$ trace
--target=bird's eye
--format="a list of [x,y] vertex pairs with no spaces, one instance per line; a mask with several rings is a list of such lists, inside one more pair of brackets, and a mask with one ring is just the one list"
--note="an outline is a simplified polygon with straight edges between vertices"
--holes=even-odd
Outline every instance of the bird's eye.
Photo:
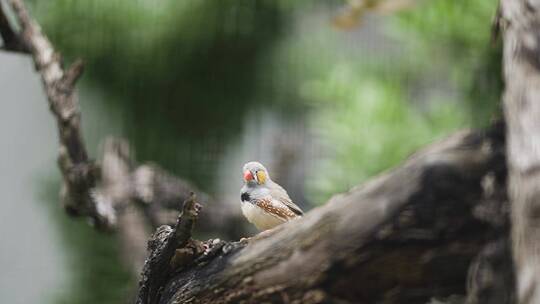
[[259,184],[264,184],[266,179],[266,175],[264,171],[260,170],[256,172],[257,179]]

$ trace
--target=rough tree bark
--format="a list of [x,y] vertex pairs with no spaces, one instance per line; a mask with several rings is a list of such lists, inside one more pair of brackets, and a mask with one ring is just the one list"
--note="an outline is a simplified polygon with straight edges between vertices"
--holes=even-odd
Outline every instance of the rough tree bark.
[[518,303],[540,303],[540,227],[538,223],[540,219],[540,33],[540,3],[536,1],[514,0],[501,0],[501,16],[500,23],[503,28],[504,48],[504,76],[506,84],[506,90],[504,96],[504,107],[506,120],[508,125],[507,134],[508,139],[509,193],[512,203],[512,226],[513,250],[516,266]]
[[[470,274],[471,288],[470,303],[492,297],[495,291],[490,289],[497,283],[503,285],[511,281],[511,276],[490,276],[490,283],[480,282],[478,268],[485,271],[497,257],[496,266],[507,265],[511,261],[508,248],[505,200],[493,200],[493,187],[504,181],[505,172],[502,130],[500,126],[488,133],[462,132],[435,144],[412,156],[404,165],[344,194],[336,196],[323,206],[308,213],[304,218],[279,226],[267,237],[232,243],[210,240],[205,243],[206,252],[191,250],[192,256],[170,267],[167,271],[149,266],[144,269],[141,290],[155,290],[153,294],[141,292],[138,303],[327,303],[423,303],[434,297],[465,296],[467,275],[470,265],[475,265]],[[162,227],[151,241],[151,253],[147,265],[157,264],[156,257],[168,257],[160,263],[168,263],[170,256],[161,253],[174,235],[171,230]],[[505,303],[512,294],[503,290],[498,294],[504,297],[488,303]]]

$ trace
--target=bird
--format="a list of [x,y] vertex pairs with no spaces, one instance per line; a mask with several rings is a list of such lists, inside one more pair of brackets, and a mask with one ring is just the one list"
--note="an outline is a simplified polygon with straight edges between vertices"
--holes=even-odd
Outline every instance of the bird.
[[241,190],[241,209],[243,214],[258,230],[263,231],[271,229],[281,224],[303,216],[303,211],[295,204],[291,200],[285,189],[271,179],[266,168],[261,163],[254,161],[246,163],[243,167],[243,178],[244,184]]

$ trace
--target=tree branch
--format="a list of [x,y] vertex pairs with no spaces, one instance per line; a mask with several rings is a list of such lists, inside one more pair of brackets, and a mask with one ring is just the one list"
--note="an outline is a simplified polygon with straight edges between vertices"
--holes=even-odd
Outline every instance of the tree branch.
[[13,29],[5,13],[0,1],[0,36],[4,43],[2,50],[14,52],[29,53],[29,51],[25,44],[21,41]]
[[[100,180],[94,192],[93,197],[97,204],[113,205],[117,211],[118,221],[118,231],[122,248],[123,258],[136,274],[140,273],[146,257],[146,242],[150,235],[151,230],[165,224],[174,224],[182,207],[177,202],[189,200],[195,190],[202,198],[202,202],[215,208],[219,206],[209,196],[189,183],[169,173],[155,164],[137,164],[133,158],[133,152],[126,140],[109,137],[104,141],[101,162]],[[214,225],[215,219],[206,215],[203,219],[203,229],[209,229],[211,225],[213,229],[226,229],[226,226]],[[225,220],[228,224],[233,222]]]
[[[217,242],[210,256],[203,256],[188,266],[176,271],[176,275],[157,288],[155,297],[139,298],[139,303],[237,303],[241,301],[248,303],[276,302],[311,303],[338,301],[345,303],[404,303],[428,301],[432,296],[464,295],[469,265],[481,250],[491,242],[504,237],[506,220],[496,221],[495,217],[508,218],[499,200],[497,208],[487,208],[482,202],[484,190],[481,182],[489,171],[498,181],[505,170],[501,128],[499,124],[492,133],[462,132],[430,146],[412,156],[404,165],[344,194],[336,196],[323,206],[311,211],[304,218],[276,227],[267,238],[257,237],[248,243],[227,243]],[[494,226],[500,227],[497,234],[489,237],[487,232]],[[503,253],[501,260],[510,261],[509,256]],[[163,247],[155,244],[150,247],[158,251]],[[486,221],[486,209],[493,210]],[[216,241],[208,241],[205,245],[210,246]],[[483,206],[484,212],[474,211]]]
[[87,216],[91,218],[96,227],[103,229],[111,229],[116,225],[117,217],[114,207],[104,202],[97,204],[92,197],[99,178],[99,170],[94,161],[89,159],[80,130],[80,117],[79,106],[75,89],[75,82],[81,76],[83,66],[81,61],[76,61],[66,72],[63,68],[60,55],[56,52],[48,39],[42,32],[39,26],[30,16],[22,0],[9,0],[15,16],[21,28],[21,32],[18,36],[5,25],[3,37],[9,40],[16,36],[29,50],[35,63],[36,68],[41,77],[46,93],[50,108],[57,120],[60,142],[60,148],[58,160],[63,177],[62,199],[65,207],[69,214]]
[[174,270],[180,267],[185,266],[199,254],[203,252],[201,245],[191,239],[192,231],[201,207],[195,200],[194,193],[190,198],[183,203],[182,211],[178,218],[176,225],[172,228],[166,225],[159,228],[149,242],[150,255],[145,265],[140,285],[140,290],[137,303],[157,303],[158,297],[162,287]]
[[232,239],[239,238],[242,230],[235,226],[241,219],[236,214],[229,212],[227,204],[215,200],[192,184],[172,174],[154,163],[137,164],[133,158],[133,150],[125,140],[114,138],[107,138],[104,142],[101,161],[101,181],[99,187],[99,197],[112,201],[115,206],[130,204],[134,204],[141,209],[149,225],[154,229],[164,224],[174,225],[181,207],[178,203],[189,199],[192,192],[197,193],[199,202],[213,206],[210,210],[201,215],[201,220],[198,226],[199,231],[208,232],[220,231],[220,233]]

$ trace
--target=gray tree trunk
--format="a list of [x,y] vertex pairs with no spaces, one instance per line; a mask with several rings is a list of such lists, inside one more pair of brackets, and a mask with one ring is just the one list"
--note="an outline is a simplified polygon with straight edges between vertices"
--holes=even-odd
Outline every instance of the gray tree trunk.
[[506,84],[506,91],[504,95],[504,108],[507,130],[508,143],[507,147],[509,171],[509,194],[512,204],[512,227],[513,249],[516,268],[518,302],[522,304],[531,303],[540,303],[540,72],[540,1],[512,0],[502,0],[501,5],[502,18],[501,22],[504,32],[504,76]]

